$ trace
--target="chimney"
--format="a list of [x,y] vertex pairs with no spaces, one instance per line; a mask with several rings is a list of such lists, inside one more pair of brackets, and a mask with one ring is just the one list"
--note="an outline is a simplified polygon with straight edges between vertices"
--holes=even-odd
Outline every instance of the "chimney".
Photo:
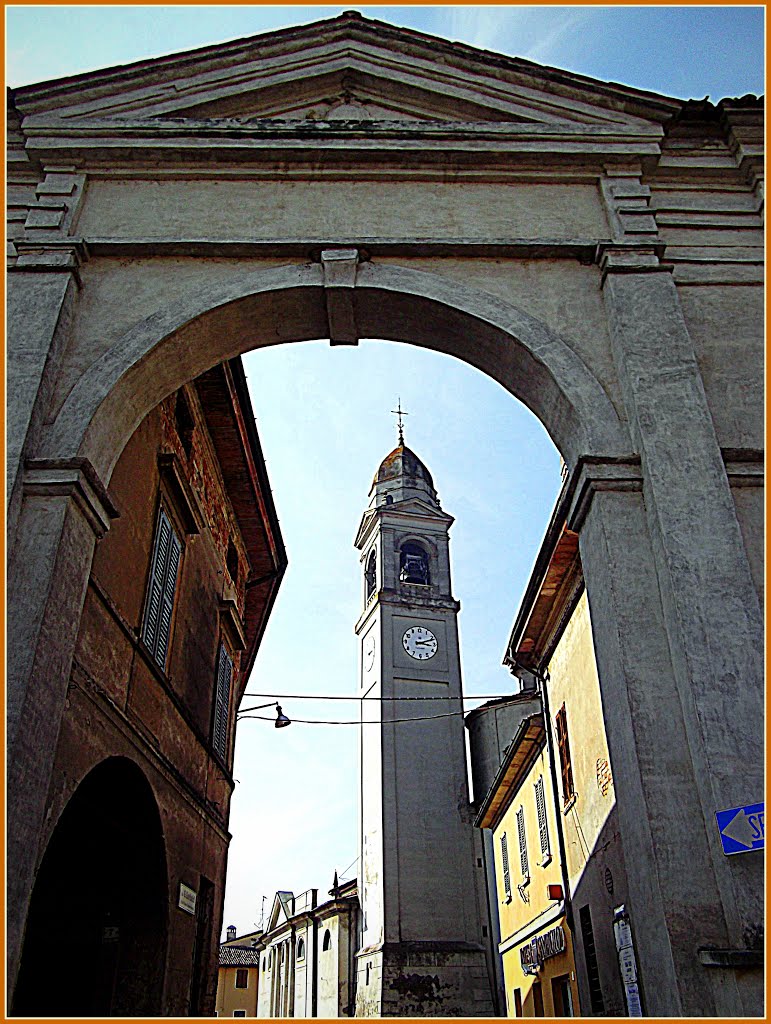
[[227,927],[226,934],[226,941],[230,942],[236,939],[237,931],[236,926],[231,925]]

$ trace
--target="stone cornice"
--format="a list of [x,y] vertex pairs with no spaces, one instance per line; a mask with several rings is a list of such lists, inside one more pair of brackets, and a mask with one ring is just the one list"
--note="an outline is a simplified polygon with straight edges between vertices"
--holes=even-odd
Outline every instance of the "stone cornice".
[[[396,256],[465,256],[481,258],[570,259],[589,265],[598,259],[599,247],[613,245],[614,249],[623,250],[625,244],[587,238],[562,239],[542,238],[498,238],[486,239],[462,237],[428,238],[362,236],[353,238],[301,238],[297,237],[236,239],[204,238],[123,238],[111,237],[65,238],[53,236],[44,241],[28,242],[20,239],[16,243],[17,249],[29,256],[24,268],[39,254],[46,253],[50,263],[54,254],[61,254],[60,263],[69,252],[78,252],[83,260],[87,257],[130,258],[187,256],[191,257],[258,258],[286,257],[321,262],[321,252],[328,249],[357,249],[360,263],[377,257]],[[41,263],[41,270],[50,265]]]
[[204,118],[168,117],[133,118],[129,117],[59,117],[48,114],[28,116],[23,122],[23,130],[28,140],[52,136],[71,137],[140,137],[177,138],[188,135],[200,138],[293,138],[299,136],[308,139],[392,137],[403,138],[447,137],[500,138],[551,137],[580,140],[589,137],[646,141],[660,139],[664,133],[659,125],[583,124],[554,121],[550,122],[490,121],[377,119],[369,120],[356,119],[304,120],[281,118],[246,119],[239,117]]
[[604,458],[588,457],[581,459],[572,474],[566,492],[567,528],[574,532],[579,533],[588,512],[594,494],[598,491],[642,491],[643,479],[640,458],[636,455],[631,455],[625,458]]
[[96,536],[100,539],[109,529],[110,521],[118,517],[119,512],[107,489],[99,478],[91,462],[87,458],[78,457],[70,459],[26,459],[24,470],[23,489],[25,495],[48,498],[55,497],[64,497],[73,501],[80,510]]
[[306,158],[309,151],[340,152],[349,164],[352,155],[380,157],[416,152],[427,162],[438,152],[465,152],[477,162],[497,152],[526,159],[552,155],[601,161],[659,158],[662,133],[659,126],[581,125],[554,123],[408,121],[291,121],[271,119],[246,123],[232,118],[202,120],[184,119],[135,120],[115,118],[55,119],[43,116],[25,119],[23,127],[28,155],[43,160],[75,160],[81,163],[96,163],[102,154],[113,164],[118,157],[130,164],[171,152],[192,163],[210,163],[213,156],[220,160],[275,160],[296,153]]

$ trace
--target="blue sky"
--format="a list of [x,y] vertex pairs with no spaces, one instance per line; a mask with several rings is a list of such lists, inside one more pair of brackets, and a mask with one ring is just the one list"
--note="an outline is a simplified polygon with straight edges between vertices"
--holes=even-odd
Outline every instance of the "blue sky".
[[114,4],[103,6],[7,6],[7,84],[15,86],[147,58],[333,16],[354,6],[367,16],[598,78],[684,98],[712,98],[763,91],[763,9],[760,5],[680,6],[455,6],[397,6],[359,5],[337,6],[172,5],[140,6]]
[[[406,440],[431,469],[444,509],[457,518],[450,535],[455,596],[461,601],[460,626],[465,692],[484,695],[511,692],[510,678],[499,662],[559,485],[559,456],[539,422],[496,383],[458,361],[403,344],[368,341],[351,350],[319,341],[275,348],[246,356],[245,364],[290,564],[247,691],[252,694],[348,695],[356,691],[357,649],[352,627],[360,611],[361,584],[354,538],[375,470],[397,441],[393,410],[399,397],[406,412]],[[360,6],[365,15],[594,77],[679,97],[713,98],[763,92],[763,10],[759,7],[564,7],[488,6],[398,7]],[[356,727],[349,725],[295,725],[281,731],[258,719],[241,723],[238,731],[225,920],[244,932],[258,923],[263,896],[268,910],[276,889],[327,891],[334,871],[356,873]],[[14,86],[147,58],[339,14],[346,7],[260,6],[98,7],[7,7],[7,81]],[[356,702],[287,698],[281,702],[289,717],[346,720],[356,717]],[[257,696],[244,706],[271,698]]]

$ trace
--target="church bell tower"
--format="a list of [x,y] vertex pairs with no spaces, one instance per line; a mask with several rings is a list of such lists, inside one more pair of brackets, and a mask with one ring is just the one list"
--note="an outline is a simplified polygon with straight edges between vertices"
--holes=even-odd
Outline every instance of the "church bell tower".
[[483,873],[477,868],[467,782],[457,616],[460,605],[452,596],[448,533],[454,519],[442,509],[428,469],[404,443],[400,421],[399,445],[380,463],[355,542],[361,554],[363,611],[355,627],[360,654],[360,816],[359,881],[363,934],[357,957],[356,1016],[486,1016],[494,1014],[482,935]]

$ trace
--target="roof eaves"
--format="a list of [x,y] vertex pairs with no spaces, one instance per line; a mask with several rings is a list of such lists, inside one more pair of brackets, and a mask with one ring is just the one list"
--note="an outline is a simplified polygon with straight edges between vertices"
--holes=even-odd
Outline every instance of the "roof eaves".
[[[474,821],[475,828],[493,828],[497,824],[525,778],[539,752],[544,748],[546,741],[544,718],[540,711],[522,720],[512,741],[505,753],[501,764],[491,785],[480,806]],[[517,760],[518,753],[523,755]]]

